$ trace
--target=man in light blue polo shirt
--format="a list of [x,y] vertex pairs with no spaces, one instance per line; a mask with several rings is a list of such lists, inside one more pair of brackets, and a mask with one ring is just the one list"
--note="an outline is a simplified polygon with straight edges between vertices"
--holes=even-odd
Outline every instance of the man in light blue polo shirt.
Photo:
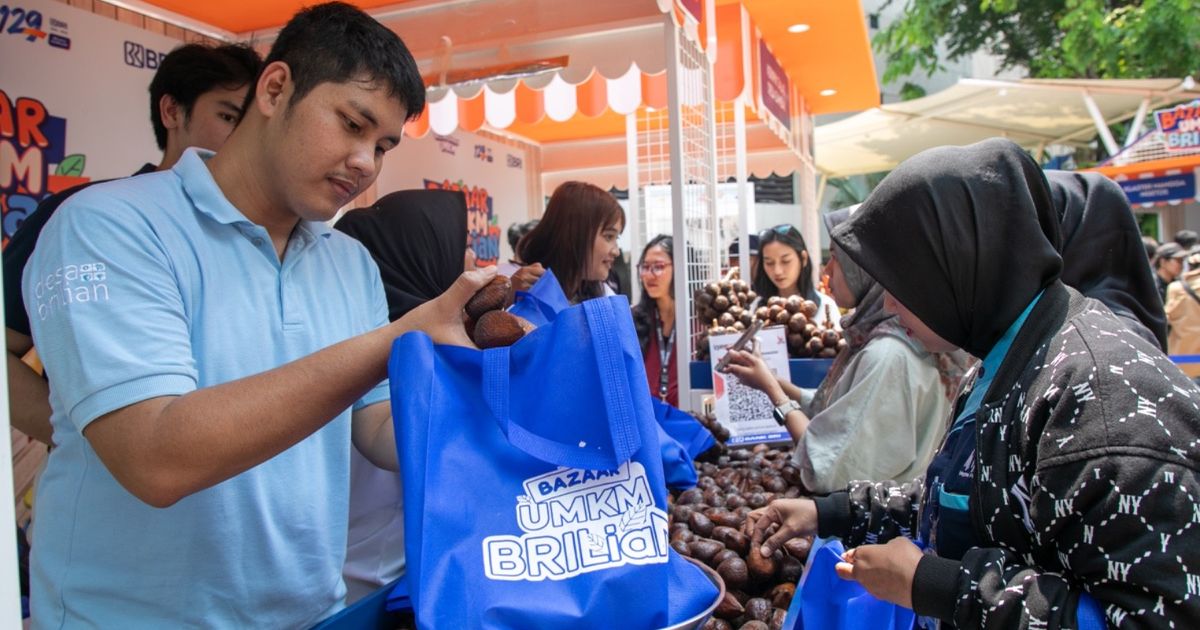
[[491,277],[487,271],[467,274],[446,294],[390,325],[378,270],[362,246],[325,226],[325,222],[375,180],[384,153],[399,142],[405,121],[423,109],[424,91],[415,63],[399,38],[358,9],[335,3],[304,9],[281,31],[248,98],[245,117],[217,155],[190,150],[172,170],[95,186],[71,198],[49,222],[22,281],[34,336],[50,378],[55,443],[38,494],[31,599],[34,627],[306,627],[341,608],[351,441],[376,464],[397,467],[384,379],[391,340],[408,330],[422,329],[444,343],[468,344],[460,315],[463,303]]

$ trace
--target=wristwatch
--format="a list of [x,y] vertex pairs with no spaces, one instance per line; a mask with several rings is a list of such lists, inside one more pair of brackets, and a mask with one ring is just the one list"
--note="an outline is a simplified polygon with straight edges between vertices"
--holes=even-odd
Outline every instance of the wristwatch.
[[801,410],[801,405],[796,401],[790,399],[775,407],[773,411],[774,420],[781,426],[785,426],[788,413],[795,411]]

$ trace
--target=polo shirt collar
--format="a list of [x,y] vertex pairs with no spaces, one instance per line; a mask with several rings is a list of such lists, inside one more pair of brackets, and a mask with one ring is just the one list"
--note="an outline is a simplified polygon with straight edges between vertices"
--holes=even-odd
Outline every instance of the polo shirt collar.
[[[215,181],[206,163],[216,152],[194,148],[186,149],[172,170],[181,178],[183,188],[199,212],[222,224],[232,225],[240,223],[253,224],[245,215],[229,202]],[[330,238],[332,230],[326,222],[301,220],[298,225],[298,231],[308,240],[317,240],[316,237]]]
[[297,227],[300,232],[314,238],[319,237],[329,238],[332,233],[332,229],[326,222],[318,221],[309,221],[301,220]]
[[181,179],[183,189],[192,201],[197,211],[222,224],[252,223],[240,211],[229,202],[217,184],[205,162],[213,156],[215,152],[194,148],[185,149],[179,160],[172,169]]

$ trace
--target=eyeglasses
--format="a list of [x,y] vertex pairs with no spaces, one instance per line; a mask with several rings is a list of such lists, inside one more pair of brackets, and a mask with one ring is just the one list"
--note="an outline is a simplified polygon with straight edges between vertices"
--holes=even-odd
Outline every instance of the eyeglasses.
[[668,263],[660,263],[646,264],[645,263],[638,265],[639,275],[650,275],[654,277],[659,277],[663,275],[668,268],[672,267],[672,264]]
[[782,235],[791,235],[794,237],[800,237],[800,233],[793,225],[784,223],[761,231],[759,236],[760,240],[766,240],[769,236],[771,232]]

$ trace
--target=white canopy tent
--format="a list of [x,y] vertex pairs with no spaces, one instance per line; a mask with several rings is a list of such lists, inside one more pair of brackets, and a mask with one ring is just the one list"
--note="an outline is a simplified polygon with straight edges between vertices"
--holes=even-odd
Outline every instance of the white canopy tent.
[[[1111,155],[1132,142],[1144,131],[1140,124],[1149,110],[1200,97],[1194,81],[1190,77],[1140,80],[997,80],[963,79],[950,88],[926,97],[878,107],[815,129],[815,163],[823,179],[891,170],[905,159],[925,149],[943,145],[965,145],[996,136],[1008,138],[1040,155],[1047,145],[1084,145],[1098,133]],[[1133,118],[1137,121],[1122,145],[1112,136],[1108,126]]]

